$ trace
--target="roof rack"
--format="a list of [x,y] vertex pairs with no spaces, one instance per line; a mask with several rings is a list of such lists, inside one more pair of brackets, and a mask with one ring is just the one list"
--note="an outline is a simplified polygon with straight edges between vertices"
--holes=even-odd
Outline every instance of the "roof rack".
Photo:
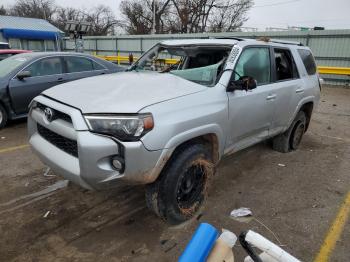
[[209,39],[227,39],[241,41],[248,40],[246,39],[237,37],[233,37],[227,36],[229,37],[209,37]]
[[304,46],[301,42],[291,41],[284,40],[274,39],[269,39],[269,42],[283,44],[291,45]]

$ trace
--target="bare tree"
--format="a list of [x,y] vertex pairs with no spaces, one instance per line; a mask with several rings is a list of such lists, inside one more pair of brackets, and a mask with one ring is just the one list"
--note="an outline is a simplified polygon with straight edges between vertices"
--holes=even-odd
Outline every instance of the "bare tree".
[[17,2],[10,8],[9,9],[9,15],[24,17],[37,18],[48,20],[50,22],[52,22],[57,8],[55,4],[54,0],[17,0]]
[[[157,33],[193,33],[211,31],[216,32],[236,30],[240,26],[246,21],[246,17],[247,11],[253,6],[253,0],[159,0],[155,2],[155,25]],[[120,6],[124,19],[124,27],[129,34],[147,34],[151,32],[153,21],[153,4],[155,0],[123,0]]]
[[53,23],[54,25],[62,30],[64,30],[65,25],[66,21],[83,21],[85,16],[84,17],[84,12],[75,8],[67,7],[68,8],[59,7],[56,12],[54,21]]
[[124,27],[127,32],[131,34],[147,34],[151,32],[153,25],[153,18],[154,6],[155,8],[155,28],[157,33],[163,33],[168,30],[167,17],[169,14],[171,0],[159,0],[155,2],[152,0],[123,0],[120,5],[121,11],[124,17]]
[[234,31],[241,27],[247,19],[246,14],[253,5],[254,4],[253,0],[228,0],[224,1],[221,1],[216,4],[212,15],[210,18],[210,24],[209,31],[214,32],[227,32]]
[[6,15],[7,13],[7,12],[6,8],[2,5],[0,8],[0,15]]
[[92,26],[90,34],[93,35],[109,35],[114,33],[114,27],[120,24],[120,22],[116,20],[115,16],[112,11],[109,7],[103,5],[99,5],[99,6],[84,14],[85,18],[85,21],[90,22]]

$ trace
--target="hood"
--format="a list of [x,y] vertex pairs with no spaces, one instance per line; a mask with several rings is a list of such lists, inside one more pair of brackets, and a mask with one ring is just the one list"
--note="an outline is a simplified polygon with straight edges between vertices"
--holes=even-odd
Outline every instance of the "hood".
[[43,92],[43,94],[56,100],[80,109],[84,113],[136,113],[147,106],[205,90],[207,87],[197,84],[168,73],[146,72],[138,72],[132,71],[92,77],[70,82],[56,86]]

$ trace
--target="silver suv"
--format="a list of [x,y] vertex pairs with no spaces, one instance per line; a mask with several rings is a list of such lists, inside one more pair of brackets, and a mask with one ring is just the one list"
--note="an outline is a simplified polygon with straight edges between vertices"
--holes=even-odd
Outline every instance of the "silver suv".
[[32,101],[28,119],[29,139],[34,152],[57,173],[85,188],[99,190],[121,183],[136,184],[146,184],[146,203],[160,217],[174,224],[183,222],[196,214],[204,202],[209,182],[217,164],[222,157],[272,137],[274,149],[280,152],[287,152],[297,149],[309,125],[313,109],[318,102],[321,88],[314,59],[309,48],[297,43],[268,40],[226,39],[167,40],[154,46],[125,72],[89,78],[63,84],[45,91]]

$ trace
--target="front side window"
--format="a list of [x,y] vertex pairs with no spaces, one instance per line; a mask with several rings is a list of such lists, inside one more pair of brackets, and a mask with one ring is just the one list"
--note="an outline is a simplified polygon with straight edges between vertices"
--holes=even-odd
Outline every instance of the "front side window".
[[17,55],[19,56],[13,56],[8,58],[1,61],[0,62],[0,77],[3,77],[9,74],[15,70],[16,68],[18,71],[18,68],[24,65],[28,60],[28,58],[22,55]]
[[160,44],[152,48],[133,65],[130,70],[141,71],[153,71],[164,74],[165,73],[169,73],[190,81],[210,87],[215,85],[224,67],[227,58],[233,46],[217,45],[193,45],[171,46]]
[[243,50],[243,51],[239,58],[235,67],[235,80],[237,80],[243,76],[248,76],[252,77],[257,81],[257,85],[267,84],[271,82],[270,70],[271,70],[270,64],[270,60],[269,49],[265,47],[251,47]]
[[13,55],[11,54],[0,54],[0,61],[5,59]]
[[94,69],[93,63],[92,60],[82,57],[65,57],[67,68],[68,73],[83,72],[89,71],[93,71]]
[[28,71],[31,73],[31,77],[44,76],[60,74],[64,73],[63,72],[61,60],[59,57],[52,57],[48,58],[45,58],[35,62],[23,70],[24,71]]
[[309,50],[303,49],[298,49],[298,52],[302,60],[308,74],[309,75],[314,75],[317,71],[316,63],[315,62],[314,58],[312,54]]

